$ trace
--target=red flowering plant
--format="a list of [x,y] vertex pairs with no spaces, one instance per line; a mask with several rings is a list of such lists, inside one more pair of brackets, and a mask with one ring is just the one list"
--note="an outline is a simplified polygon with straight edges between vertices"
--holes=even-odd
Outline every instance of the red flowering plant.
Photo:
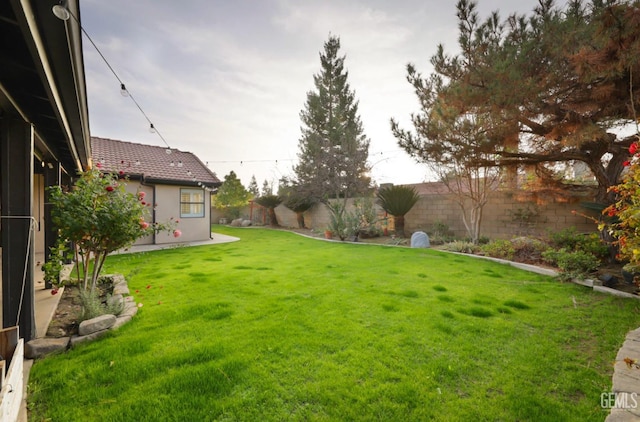
[[78,282],[82,282],[85,290],[94,291],[101,270],[108,254],[117,250],[131,246],[138,239],[153,232],[174,230],[175,223],[160,224],[147,222],[149,208],[144,202],[144,192],[130,193],[125,190],[125,181],[122,175],[101,172],[98,167],[82,173],[72,188],[67,189],[57,186],[49,188],[50,200],[52,204],[52,219],[60,238],[74,245],[74,258],[77,272]]
[[[633,157],[623,164],[629,168],[621,183],[609,189],[616,194],[616,201],[602,211],[603,215],[614,218],[613,222],[606,225],[609,232],[615,239],[615,243],[618,247],[618,261],[628,261],[624,268],[632,272],[638,272],[640,267],[640,147],[639,141],[632,144],[629,148],[629,152]],[[600,229],[604,229],[606,224],[600,223]]]

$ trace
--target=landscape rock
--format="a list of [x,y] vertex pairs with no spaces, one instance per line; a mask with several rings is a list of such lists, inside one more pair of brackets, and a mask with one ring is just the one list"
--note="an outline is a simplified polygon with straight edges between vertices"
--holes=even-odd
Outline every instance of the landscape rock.
[[83,342],[90,341],[94,340],[102,336],[110,331],[109,329],[105,329],[105,330],[94,332],[90,334],[86,335],[82,335],[74,336],[71,337],[69,343],[70,347],[73,347],[78,344]]
[[243,219],[239,218],[232,220],[232,221],[230,225],[236,227],[240,227],[242,224]]
[[413,233],[411,237],[411,248],[428,248],[430,247],[430,243],[428,235],[424,232],[420,231]]
[[251,220],[242,220],[241,225],[242,227],[246,227],[251,226],[252,223]]
[[121,274],[109,274],[101,277],[104,278],[110,278],[113,285],[113,295],[128,295],[130,294],[127,283],[125,277]]
[[123,315],[119,316],[118,316],[115,323],[112,327],[113,330],[120,328],[123,325],[132,320],[132,316],[128,315],[122,316]]
[[85,336],[104,330],[111,328],[115,324],[116,320],[116,315],[106,314],[87,320],[81,322],[79,326],[78,331],[79,336]]
[[121,304],[121,306],[124,306],[124,298],[122,294],[115,294],[115,293],[110,297],[108,298],[107,303],[109,307],[112,307],[118,305],[116,304]]
[[136,314],[138,310],[138,306],[134,303],[136,302],[125,301],[124,309],[123,310],[119,315],[119,317],[123,317],[127,316],[132,317]]
[[32,359],[40,358],[48,354],[59,351],[63,351],[67,349],[70,341],[70,337],[54,338],[45,338],[33,339],[25,344],[25,358]]

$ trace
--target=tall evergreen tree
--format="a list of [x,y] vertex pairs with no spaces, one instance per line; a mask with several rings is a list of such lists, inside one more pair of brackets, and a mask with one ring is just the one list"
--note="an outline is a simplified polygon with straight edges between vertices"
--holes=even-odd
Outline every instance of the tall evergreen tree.
[[247,190],[255,197],[261,196],[260,195],[260,193],[255,175],[252,175],[249,185]]
[[344,67],[345,56],[339,56],[340,42],[338,37],[330,36],[324,47],[324,52],[320,53],[321,71],[313,77],[316,90],[308,92],[305,107],[300,114],[303,125],[301,137],[299,141],[299,164],[294,167],[297,183],[309,198],[327,203],[332,197],[345,199],[366,192],[370,186],[370,179],[367,174],[369,170],[367,162],[368,157],[369,139],[365,136],[358,112],[358,103],[347,81],[348,73]]

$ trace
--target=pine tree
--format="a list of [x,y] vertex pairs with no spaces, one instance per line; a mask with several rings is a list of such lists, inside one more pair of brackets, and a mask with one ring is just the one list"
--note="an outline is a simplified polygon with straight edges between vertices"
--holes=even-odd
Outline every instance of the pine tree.
[[[541,0],[530,16],[513,14],[503,21],[496,11],[483,21],[479,17],[475,0],[459,0],[456,7],[459,21],[458,54],[449,54],[441,44],[431,61],[435,72],[424,78],[413,64],[407,66],[407,77],[419,99],[420,111],[412,115],[413,132],[401,129],[397,121],[392,120],[392,129],[401,147],[419,161],[430,162],[443,158],[440,140],[448,137],[447,131],[452,125],[441,125],[438,120],[442,110],[457,108],[461,117],[474,114],[491,123],[483,131],[486,141],[475,150],[485,155],[475,163],[486,167],[499,166],[510,170],[512,179],[516,178],[516,169],[535,170],[545,191],[573,189],[574,185],[557,171],[578,161],[585,163],[597,183],[596,201],[607,204],[614,200],[610,187],[618,183],[630,155],[627,148],[637,140],[636,127],[640,105],[640,46],[638,41],[639,1],[597,1],[571,0],[562,9],[552,0]],[[468,155],[474,148],[470,145],[464,152]]]
[[239,217],[241,209],[248,204],[248,202],[251,197],[251,193],[245,189],[240,180],[233,170],[228,175],[224,177],[224,181],[217,193],[213,198],[213,206],[218,209],[224,210],[226,217],[234,219]]
[[266,196],[273,195],[273,191],[272,186],[266,179],[263,182],[262,189],[261,194],[262,192],[262,196]]
[[257,182],[255,175],[254,176],[253,174],[248,187],[248,191],[255,197],[258,197],[260,194]]
[[327,203],[329,199],[336,198],[344,199],[365,193],[370,186],[370,179],[367,175],[369,169],[367,164],[369,141],[365,135],[358,112],[358,103],[347,81],[348,73],[344,68],[345,56],[339,56],[340,42],[338,37],[330,36],[324,47],[324,52],[320,54],[321,72],[313,76],[316,90],[308,92],[305,107],[300,114],[303,125],[301,137],[299,141],[299,164],[294,167],[297,183],[309,198]]

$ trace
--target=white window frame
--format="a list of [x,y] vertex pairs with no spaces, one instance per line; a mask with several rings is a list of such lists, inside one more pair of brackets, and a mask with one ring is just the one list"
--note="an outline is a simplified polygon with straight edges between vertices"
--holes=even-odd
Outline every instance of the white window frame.
[[[205,218],[205,197],[203,189],[193,188],[180,188],[180,218]],[[183,196],[188,193],[188,201],[184,201]],[[188,207],[189,212],[185,212],[184,206]],[[202,199],[193,199],[199,197]],[[200,207],[200,211],[196,210]]]

